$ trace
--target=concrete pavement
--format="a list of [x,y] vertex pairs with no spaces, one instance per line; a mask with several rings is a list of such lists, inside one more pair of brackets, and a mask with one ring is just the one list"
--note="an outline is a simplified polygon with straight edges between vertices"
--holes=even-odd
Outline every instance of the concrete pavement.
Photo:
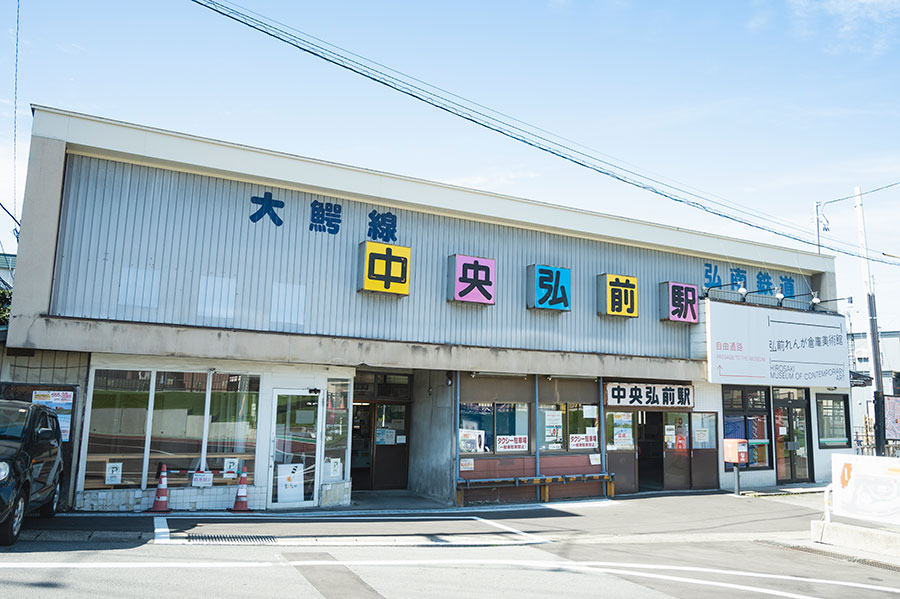
[[201,591],[222,597],[289,596],[334,597],[443,597],[478,596],[545,597],[552,595],[620,597],[760,597],[895,597],[900,595],[900,565],[857,553],[845,554],[808,547],[810,521],[821,517],[821,495],[748,497],[714,494],[560,503],[477,510],[443,510],[414,514],[271,514],[246,516],[173,514],[164,519],[170,543],[153,542],[149,537],[159,523],[146,516],[65,516],[49,521],[28,521],[41,527],[40,534],[0,553],[0,595],[12,590],[14,597],[40,586],[43,596],[88,597],[111,587],[141,596],[166,597]]

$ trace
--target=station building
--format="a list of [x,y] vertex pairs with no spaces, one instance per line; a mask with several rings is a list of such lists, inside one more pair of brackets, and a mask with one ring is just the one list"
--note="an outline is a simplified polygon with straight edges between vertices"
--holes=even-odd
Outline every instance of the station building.
[[836,298],[832,257],[436,183],[34,105],[34,120],[7,350],[0,377],[19,394],[55,400],[68,416],[69,500],[79,510],[137,510],[149,508],[162,464],[169,470],[170,506],[176,509],[221,509],[233,505],[238,470],[248,470],[250,507],[254,510],[349,505],[355,490],[403,489],[451,504],[601,496],[610,491],[603,478],[614,473],[615,493],[731,487],[730,465],[723,463],[723,437],[747,438],[751,444],[743,485],[829,480],[831,453],[851,451],[845,319],[811,300]]

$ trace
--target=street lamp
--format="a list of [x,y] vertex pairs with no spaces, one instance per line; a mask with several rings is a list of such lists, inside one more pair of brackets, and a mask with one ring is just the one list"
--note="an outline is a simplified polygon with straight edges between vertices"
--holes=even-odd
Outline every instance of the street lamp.
[[821,300],[820,301],[818,297],[814,297],[813,301],[811,302],[813,305],[813,310],[815,307],[815,305],[832,302],[836,302],[846,300],[849,304],[853,304],[853,297],[845,297],[825,300]]
[[[734,281],[730,283],[725,283],[709,286],[704,286],[701,296],[701,299],[707,298],[711,289],[726,287],[731,287],[734,285]],[[744,297],[749,293],[745,286],[746,281],[742,281],[738,290],[737,291],[742,297],[742,302]]]
[[781,301],[785,297],[782,290],[782,288],[779,284],[779,286],[770,288],[763,289],[759,289],[752,291],[746,292],[748,291],[744,290],[743,296],[741,301],[746,301],[746,296],[753,294],[759,294],[772,291],[776,291],[774,296],[779,302],[779,306]]

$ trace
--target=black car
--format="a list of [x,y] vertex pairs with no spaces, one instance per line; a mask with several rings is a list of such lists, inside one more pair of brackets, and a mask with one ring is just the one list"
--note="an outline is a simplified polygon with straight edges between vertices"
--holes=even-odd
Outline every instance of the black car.
[[60,479],[62,469],[61,434],[56,412],[47,407],[22,401],[0,400],[0,545],[9,545],[15,542],[19,534],[26,512],[40,508],[41,516],[52,517],[56,512],[61,494]]

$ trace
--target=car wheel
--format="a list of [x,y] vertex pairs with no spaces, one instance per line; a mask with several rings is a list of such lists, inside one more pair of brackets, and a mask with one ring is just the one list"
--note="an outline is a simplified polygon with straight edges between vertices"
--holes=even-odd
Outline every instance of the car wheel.
[[40,508],[40,516],[44,518],[52,518],[57,513],[61,494],[61,486],[59,482],[57,482],[51,499]]
[[0,545],[12,545],[17,539],[21,530],[26,511],[26,501],[24,495],[21,490],[15,496],[12,510],[10,514],[4,522],[0,523]]

